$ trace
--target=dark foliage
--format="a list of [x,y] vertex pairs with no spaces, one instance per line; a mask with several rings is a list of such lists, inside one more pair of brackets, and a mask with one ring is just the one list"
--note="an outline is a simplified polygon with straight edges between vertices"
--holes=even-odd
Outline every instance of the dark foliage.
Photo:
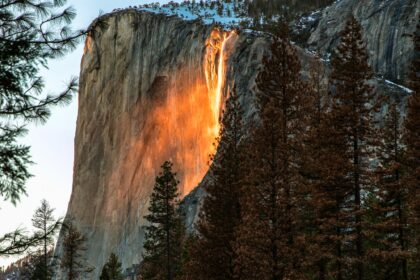
[[160,279],[173,280],[179,275],[182,250],[182,242],[184,234],[184,230],[182,222],[176,210],[179,195],[176,174],[172,170],[172,162],[166,161],[162,166],[162,170],[156,178],[149,209],[149,214],[145,217],[149,224],[145,227],[146,237],[144,248],[144,258],[140,273],[143,280],[152,279],[156,280]]
[[243,134],[242,119],[242,110],[240,106],[236,92],[232,91],[229,98],[226,103],[226,108],[221,123],[221,127],[217,141],[217,152],[216,156],[212,158],[213,162],[210,168],[211,177],[211,181],[206,187],[206,193],[201,211],[200,221],[197,228],[199,235],[196,247],[191,257],[194,264],[198,269],[194,268],[196,275],[199,279],[234,279],[234,263],[235,255],[233,246],[235,239],[235,230],[240,221],[240,210],[239,199],[241,192],[241,185],[245,167],[243,166],[244,160],[244,154],[240,147],[240,141]]
[[87,240],[84,235],[79,232],[73,222],[69,222],[63,226],[64,228],[62,232],[64,232],[63,242],[62,247],[62,255],[60,261],[60,266],[63,272],[66,276],[68,280],[72,280],[81,278],[87,279],[89,274],[94,270],[88,265],[86,261],[83,257],[83,255],[86,250],[86,244]]
[[33,122],[44,123],[49,116],[52,107],[69,103],[77,86],[77,80],[73,78],[62,93],[55,95],[43,95],[44,82],[39,73],[41,67],[46,67],[49,60],[59,57],[74,49],[86,31],[71,32],[70,25],[76,14],[71,7],[63,8],[66,3],[65,0],[53,1],[5,0],[0,2],[0,195],[15,204],[25,192],[25,182],[31,176],[28,170],[28,165],[30,164],[29,147],[17,144],[17,139],[26,133],[25,124]]
[[263,58],[263,67],[256,80],[257,86],[257,104],[261,123],[252,135],[248,149],[249,172],[244,185],[241,197],[242,223],[238,226],[235,252],[237,256],[235,263],[235,272],[240,279],[302,279],[306,264],[305,241],[303,227],[305,222],[303,211],[304,207],[298,207],[298,203],[305,204],[305,190],[302,177],[299,170],[301,165],[302,155],[302,137],[305,133],[306,117],[304,113],[309,105],[309,86],[301,79],[300,72],[301,68],[296,49],[290,44],[287,24],[281,24],[271,46],[271,53]]
[[99,279],[102,280],[123,280],[124,278],[122,272],[122,266],[118,259],[118,257],[113,253],[112,252],[107,262],[104,266],[103,268]]

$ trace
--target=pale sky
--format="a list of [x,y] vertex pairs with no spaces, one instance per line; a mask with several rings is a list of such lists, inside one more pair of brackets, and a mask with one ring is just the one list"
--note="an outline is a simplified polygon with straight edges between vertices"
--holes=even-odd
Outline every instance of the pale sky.
[[[66,211],[71,192],[72,183],[74,140],[77,112],[77,95],[72,102],[69,106],[54,109],[51,117],[45,125],[31,126],[28,134],[21,142],[31,146],[32,159],[36,164],[30,167],[30,172],[35,176],[27,182],[27,197],[23,197],[16,207],[9,202],[0,201],[0,235],[14,230],[20,226],[31,230],[31,218],[35,209],[39,206],[42,199],[46,199],[56,211],[56,216],[64,216]],[[60,92],[71,76],[78,76],[83,48],[83,43],[75,51],[61,59],[49,62],[49,70],[42,70],[46,83],[45,92]],[[74,7],[77,11],[77,16],[73,24],[74,29],[79,28],[85,28],[96,18],[100,11],[109,12],[116,8],[121,8],[157,1],[137,0],[121,0],[117,1],[107,0],[68,0],[68,4]],[[14,259],[8,258],[0,258],[0,266],[9,264]],[[162,3],[169,1],[158,1]]]

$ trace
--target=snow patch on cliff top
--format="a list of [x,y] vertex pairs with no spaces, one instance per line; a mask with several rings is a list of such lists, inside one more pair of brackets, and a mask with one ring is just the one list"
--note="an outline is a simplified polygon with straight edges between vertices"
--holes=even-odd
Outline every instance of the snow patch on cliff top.
[[238,27],[243,22],[250,22],[251,20],[247,15],[243,3],[224,3],[217,1],[206,1],[194,2],[186,1],[181,3],[173,2],[172,1],[167,4],[160,5],[160,3],[145,4],[140,6],[129,7],[142,11],[171,16],[177,16],[185,20],[190,21],[200,19],[206,24],[219,24],[227,28]]

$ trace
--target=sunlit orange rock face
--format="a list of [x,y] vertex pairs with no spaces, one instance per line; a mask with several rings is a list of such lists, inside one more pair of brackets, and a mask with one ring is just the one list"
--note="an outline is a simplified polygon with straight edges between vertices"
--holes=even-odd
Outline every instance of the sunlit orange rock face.
[[172,160],[180,182],[180,192],[183,197],[200,183],[209,168],[209,155],[215,152],[214,142],[219,130],[219,118],[222,112],[224,101],[228,95],[229,86],[226,80],[226,65],[230,55],[234,51],[237,34],[197,23],[187,23],[177,18],[128,11],[106,17],[107,26],[96,30],[87,40],[81,67],[79,102],[79,111],[76,134],[73,190],[66,218],[72,218],[89,240],[86,257],[96,267],[101,267],[111,252],[117,252],[126,268],[140,262],[144,235],[143,228],[150,195],[161,164],[166,160]]
[[[148,113],[144,121],[142,132],[135,140],[125,163],[127,169],[131,168],[131,163],[136,162],[140,169],[136,175],[149,192],[154,183],[150,181],[159,170],[161,164],[166,160],[172,160],[180,182],[180,190],[181,196],[188,194],[191,190],[199,184],[208,170],[210,157],[216,150],[215,140],[219,132],[219,119],[227,92],[225,88],[225,65],[237,36],[235,32],[225,32],[215,28],[206,41],[204,58],[204,63],[197,65],[181,65],[176,71],[164,76],[157,76],[149,89],[155,96],[142,108],[147,107]],[[206,79],[196,73],[204,73]],[[117,171],[114,176],[119,177],[121,173]],[[127,186],[131,187],[128,181]]]
[[237,36],[235,32],[225,32],[214,28],[206,42],[203,69],[206,78],[203,82],[202,76],[195,80],[191,79],[190,71],[200,71],[200,69],[191,69],[187,66],[178,70],[175,76],[180,77],[175,79],[154,107],[144,126],[151,128],[151,136],[142,135],[136,144],[138,149],[145,150],[141,159],[145,164],[145,173],[153,174],[164,160],[169,159],[173,162],[179,176],[181,195],[186,195],[200,183],[208,169],[209,163],[209,156],[215,152],[215,140],[219,132],[219,122],[225,97],[225,73],[226,63]]

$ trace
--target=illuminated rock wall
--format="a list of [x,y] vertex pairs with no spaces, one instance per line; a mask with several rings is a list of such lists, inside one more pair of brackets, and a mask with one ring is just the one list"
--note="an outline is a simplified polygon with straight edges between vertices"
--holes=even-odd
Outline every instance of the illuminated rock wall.
[[[90,264],[97,268],[93,276],[95,278],[111,252],[118,254],[125,268],[140,262],[144,235],[143,227],[145,223],[144,216],[147,212],[149,197],[160,166],[165,160],[172,160],[179,179],[182,195],[187,194],[200,183],[208,169],[209,155],[214,152],[214,140],[218,133],[218,118],[227,88],[224,81],[227,56],[234,48],[237,35],[223,32],[214,27],[204,26],[196,22],[187,23],[179,19],[128,10],[105,17],[106,26],[96,28],[94,33],[86,39],[85,51],[81,65],[78,120],[75,142],[75,157],[73,189],[66,219],[72,219],[88,239],[86,256]],[[57,253],[61,253],[59,241]],[[229,42],[225,48],[225,40]]]

